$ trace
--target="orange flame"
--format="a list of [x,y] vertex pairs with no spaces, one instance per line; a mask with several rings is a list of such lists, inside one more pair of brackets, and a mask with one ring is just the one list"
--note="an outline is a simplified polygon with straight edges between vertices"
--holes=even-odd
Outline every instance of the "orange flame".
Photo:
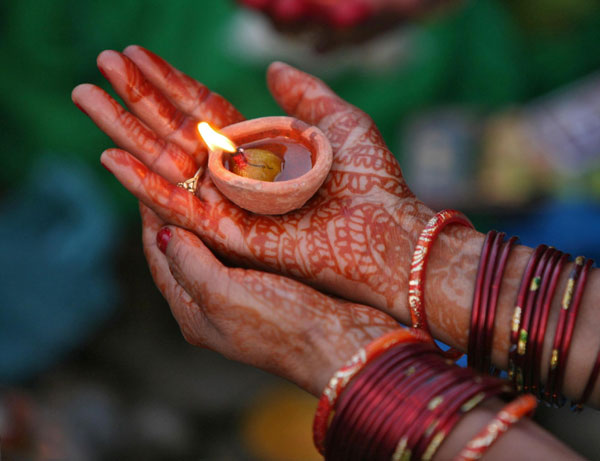
[[228,152],[234,152],[238,149],[230,139],[214,130],[207,122],[200,122],[197,128],[202,138],[209,149],[212,150],[221,149]]

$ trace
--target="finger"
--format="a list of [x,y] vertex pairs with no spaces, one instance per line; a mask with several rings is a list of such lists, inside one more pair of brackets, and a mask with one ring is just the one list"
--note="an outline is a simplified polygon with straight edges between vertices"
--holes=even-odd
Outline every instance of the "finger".
[[105,50],[97,57],[97,64],[99,68],[128,107],[136,116],[162,138],[178,145],[186,152],[198,160],[202,165],[206,158],[205,146],[200,140],[197,130],[198,120],[180,111],[150,82],[146,79],[134,62],[122,54],[112,50]]
[[133,156],[121,149],[108,149],[101,155],[101,162],[119,181],[129,191],[165,221],[192,231],[199,235],[216,251],[223,255],[241,261],[252,257],[250,250],[244,243],[244,222],[247,217],[255,216],[258,221],[262,216],[249,214],[221,197],[212,185],[207,184],[212,181],[205,175],[201,189],[207,189],[202,196],[210,200],[201,200],[186,190],[169,182],[161,176],[153,172]]
[[165,224],[152,210],[140,203],[140,212],[142,219],[142,238],[145,255],[154,281],[169,305],[172,313],[179,325],[185,339],[194,345],[211,347],[214,342],[214,330],[206,318],[200,307],[177,281],[172,275],[166,258],[157,245],[157,235]]
[[122,52],[135,63],[147,79],[173,103],[179,110],[200,120],[206,121],[218,128],[242,121],[245,119],[230,102],[221,96],[211,91],[204,85],[175,68],[155,54],[137,45],[130,45]]
[[267,73],[267,83],[270,91],[277,102],[285,112],[306,122],[313,125],[327,127],[326,119],[338,114],[349,113],[354,113],[368,121],[368,117],[362,112],[339,97],[325,84],[320,80],[306,73],[300,71],[282,62],[274,62],[269,67]]
[[101,155],[101,163],[135,196],[164,220],[185,228],[194,229],[196,224],[205,218],[203,204],[197,197],[186,190],[171,183],[161,176],[151,171],[142,163],[129,153],[119,149],[109,149]]
[[331,143],[334,153],[332,169],[326,188],[330,194],[364,194],[376,189],[382,189],[392,194],[405,194],[405,186],[401,178],[401,170],[397,161],[389,150],[371,118],[359,109],[344,101],[320,80],[283,63],[275,62],[268,68],[267,79],[269,88],[275,99],[286,112],[310,124],[318,126],[325,134]]
[[172,182],[178,182],[193,175],[197,167],[193,158],[176,145],[160,138],[144,124],[139,121],[136,117],[121,107],[108,93],[96,86],[89,84],[83,84],[76,87],[72,93],[73,102],[84,111],[100,129],[106,133],[118,146],[130,152],[151,169]]

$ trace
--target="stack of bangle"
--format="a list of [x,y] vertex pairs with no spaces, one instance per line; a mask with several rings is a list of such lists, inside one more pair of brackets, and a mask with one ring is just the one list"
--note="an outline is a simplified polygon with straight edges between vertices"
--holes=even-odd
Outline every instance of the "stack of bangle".
[[[371,352],[371,360],[363,360],[362,368],[356,371],[343,389],[338,387],[340,373],[336,373],[327,389],[338,388],[338,398],[330,406],[327,390],[321,399],[315,420],[315,444],[327,459],[357,460],[361,459],[388,460],[431,459],[443,441],[463,415],[486,399],[501,395],[513,395],[513,389],[503,381],[490,377],[481,377],[471,369],[457,367],[438,352],[432,343],[417,337],[411,339],[405,335],[384,351],[374,354],[376,347],[367,347]],[[504,415],[502,421],[510,419]],[[484,451],[480,442],[479,450]]]
[[[535,393],[552,405],[561,405],[565,402],[561,394],[562,384],[578,311],[584,291],[588,273],[593,262],[578,256],[568,281],[554,338],[549,372],[544,387],[541,378],[543,348],[552,304],[560,277],[570,256],[545,245],[540,245],[532,254],[524,271],[512,318],[508,362],[508,373],[518,391]],[[491,366],[494,326],[500,286],[510,253],[516,242],[516,236],[505,242],[505,234],[492,231],[486,236],[482,250],[476,279],[468,342],[468,365],[479,371],[494,374],[495,370]],[[457,223],[473,227],[467,218],[456,210],[443,210],[435,215],[428,223],[419,237],[412,259],[409,280],[409,305],[413,328],[423,331],[432,340],[424,307],[424,290],[426,267],[431,248],[436,238],[447,224]],[[572,404],[576,410],[588,399],[600,374],[600,351],[580,400]],[[451,358],[460,357],[460,351],[452,349],[444,355]]]
[[549,371],[543,394],[544,400],[556,406],[564,405],[564,399],[561,394],[562,384],[577,315],[583,294],[589,270],[593,263],[591,259],[586,260],[581,256],[576,258],[575,263],[568,280],[566,289],[563,297],[557,326],[554,338]]
[[324,441],[328,428],[330,416],[335,406],[340,395],[353,377],[362,370],[365,365],[374,360],[390,348],[398,344],[413,342],[422,342],[426,341],[426,337],[422,333],[414,332],[404,329],[400,329],[383,336],[372,342],[364,348],[362,348],[349,360],[347,364],[335,373],[324,390],[319,402],[316,412],[313,424],[313,435],[314,443],[320,453],[324,454]]
[[535,312],[543,302],[543,294],[539,291],[542,285],[547,286],[546,279],[542,282],[542,275],[547,274],[546,267],[555,252],[554,248],[544,245],[540,245],[533,254],[529,261],[525,271],[517,297],[517,303],[513,315],[510,337],[509,360],[509,377],[512,378],[518,391],[529,391],[529,384],[526,380],[525,375],[531,375],[527,371],[531,365],[525,359],[532,354],[527,354],[530,337],[536,336],[538,332],[531,332],[531,320]]
[[[550,365],[545,385],[541,385],[541,365],[543,344],[546,333],[551,304],[555,294],[559,277],[570,256],[545,245],[541,245],[533,252],[526,267],[518,294],[512,321],[509,355],[509,375],[514,381],[518,391],[528,391],[533,392],[550,404],[558,406],[565,403],[561,393],[562,384],[576,319],[592,260],[585,261],[584,257],[578,257],[570,274],[562,300],[560,312],[554,338]],[[595,381],[596,376],[593,369],[590,379]],[[590,396],[584,392],[582,399]]]
[[476,280],[468,342],[468,365],[481,372],[489,372],[493,374],[491,367],[491,358],[494,324],[500,287],[501,282],[509,255],[518,238],[513,237],[504,243],[505,234],[490,230],[486,237],[480,259]]

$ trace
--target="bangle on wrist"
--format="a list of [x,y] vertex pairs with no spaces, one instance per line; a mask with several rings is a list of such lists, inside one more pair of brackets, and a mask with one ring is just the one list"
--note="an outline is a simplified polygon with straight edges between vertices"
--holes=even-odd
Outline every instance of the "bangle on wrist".
[[492,361],[493,337],[498,300],[501,284],[508,258],[518,239],[519,238],[513,236],[505,243],[496,268],[491,289],[490,300],[487,313],[484,332],[483,360],[482,371],[492,374],[496,374],[495,368],[492,368]]
[[517,296],[516,303],[512,317],[510,335],[510,345],[508,353],[508,373],[509,379],[514,381],[517,379],[516,374],[516,366],[515,357],[517,350],[518,337],[521,326],[522,311],[526,301],[526,297],[536,267],[543,253],[547,249],[547,245],[539,245],[532,254],[525,269]]
[[471,321],[468,336],[467,359],[467,365],[479,370],[479,356],[476,352],[476,345],[478,338],[482,333],[480,324],[482,305],[482,299],[484,288],[484,284],[488,262],[490,258],[491,249],[497,237],[497,232],[492,230],[487,234],[482,247],[476,278],[471,315]]
[[[564,403],[564,398],[561,394],[565,371],[574,330],[578,312],[589,271],[594,261],[589,258],[586,262],[584,258],[577,257],[576,262],[576,266],[580,266],[572,292],[571,286],[567,285],[567,297],[571,299],[563,306],[563,310],[567,312],[566,325],[564,333],[560,338],[560,347],[558,350],[558,357],[556,365],[554,369],[554,378],[551,383],[550,394],[551,401],[554,406],[562,406]],[[554,357],[554,348],[552,353]]]
[[543,275],[550,259],[555,254],[555,249],[551,247],[547,247],[538,261],[533,272],[533,277],[527,289],[524,303],[522,307],[521,322],[517,337],[517,345],[516,350],[513,355],[513,359],[515,366],[515,372],[513,375],[513,381],[518,392],[527,391],[525,374],[527,374],[526,359],[527,348],[529,340],[532,316],[539,300],[539,294]]
[[486,399],[502,394],[513,394],[512,388],[503,381],[495,378],[479,376],[471,369],[457,367],[449,360],[445,358],[428,342],[414,340],[397,343],[375,358],[370,359],[359,372],[354,374],[337,399],[331,423],[325,426],[326,435],[323,440],[323,453],[327,459],[361,460],[365,459],[430,459],[463,415]]
[[534,396],[530,394],[524,394],[508,404],[496,415],[494,419],[471,440],[466,445],[454,459],[453,461],[472,461],[480,459],[485,453],[498,439],[503,434],[512,426],[524,417],[531,415],[537,406],[537,402]]
[[[408,301],[413,329],[422,330],[429,338],[430,342],[435,343],[428,326],[424,299],[426,269],[431,249],[435,241],[443,229],[450,224],[460,224],[472,228],[473,226],[466,216],[455,210],[444,210],[437,213],[427,224],[421,233],[416,244],[411,262],[409,277]],[[449,358],[456,359],[463,355],[461,351],[454,349],[443,351],[440,350],[443,355]]]
[[339,397],[350,380],[370,361],[374,359],[391,347],[399,343],[406,342],[423,342],[428,339],[421,333],[412,331],[405,329],[398,329],[377,339],[358,351],[341,369],[336,372],[327,385],[319,401],[313,423],[313,437],[315,445],[322,455],[324,452],[324,441],[328,426],[331,413],[335,407]]

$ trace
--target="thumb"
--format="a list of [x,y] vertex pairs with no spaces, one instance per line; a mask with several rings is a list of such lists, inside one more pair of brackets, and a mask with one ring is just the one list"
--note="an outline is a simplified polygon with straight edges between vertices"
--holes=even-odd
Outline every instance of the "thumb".
[[284,63],[280,62],[274,62],[269,67],[267,73],[267,82],[269,89],[277,103],[283,108],[285,112],[310,124],[318,126],[325,117],[339,113],[352,112],[363,117],[368,118],[363,112],[345,101],[336,94],[321,80]]

